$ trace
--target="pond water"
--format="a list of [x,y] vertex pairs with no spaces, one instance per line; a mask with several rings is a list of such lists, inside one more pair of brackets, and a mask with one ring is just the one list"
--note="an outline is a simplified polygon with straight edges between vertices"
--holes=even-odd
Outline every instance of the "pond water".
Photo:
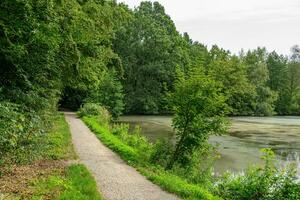
[[[228,135],[220,136],[211,136],[209,140],[210,143],[217,147],[221,155],[220,159],[217,160],[214,165],[215,171],[218,174],[228,171],[240,172],[246,169],[249,165],[260,164],[262,163],[260,156],[261,156],[260,149],[265,148],[272,148],[276,155],[276,157],[281,165],[285,165],[291,162],[296,163],[300,173],[300,117],[235,117],[230,118],[231,122],[230,130]],[[174,133],[171,127],[171,116],[124,116],[120,118],[121,122],[129,123],[131,127],[138,125],[141,127],[142,134],[148,138],[152,142],[160,138],[166,138],[174,142],[175,142],[175,138]]]

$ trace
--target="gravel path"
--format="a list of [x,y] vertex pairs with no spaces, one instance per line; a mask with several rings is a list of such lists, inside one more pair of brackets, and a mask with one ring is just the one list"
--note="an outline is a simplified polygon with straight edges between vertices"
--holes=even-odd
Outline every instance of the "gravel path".
[[149,181],[145,177],[141,175],[133,168],[129,166],[124,162],[113,152],[102,144],[81,120],[77,118],[75,114],[71,112],[65,112],[65,116],[70,126],[70,131],[71,129],[73,143],[81,162],[86,165],[93,175],[100,191],[105,200],[180,200],[177,197],[164,191],[160,188]]

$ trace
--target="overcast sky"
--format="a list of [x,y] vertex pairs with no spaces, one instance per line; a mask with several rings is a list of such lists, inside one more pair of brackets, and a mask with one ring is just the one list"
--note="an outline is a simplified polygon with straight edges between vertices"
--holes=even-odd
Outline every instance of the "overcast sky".
[[[177,27],[178,31],[182,32],[188,32],[192,39],[196,40],[209,46],[216,44],[235,53],[239,52],[240,49],[252,49],[258,46],[265,46],[270,51],[275,50],[282,54],[289,54],[290,47],[295,44],[300,44],[300,0],[158,0],[165,8],[167,13],[171,16]],[[120,2],[124,2],[132,8],[139,5],[140,0],[117,0]]]

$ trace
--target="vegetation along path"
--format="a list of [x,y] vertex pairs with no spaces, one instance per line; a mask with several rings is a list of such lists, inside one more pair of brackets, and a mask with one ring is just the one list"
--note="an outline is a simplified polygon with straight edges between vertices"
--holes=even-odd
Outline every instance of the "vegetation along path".
[[149,181],[141,175],[133,168],[129,166],[124,162],[113,152],[102,144],[96,137],[80,119],[76,117],[76,114],[71,112],[65,112],[66,119],[70,126],[70,131],[71,129],[73,143],[81,162],[87,166],[92,173],[105,200],[173,200],[180,199],[175,196],[164,191],[160,188]]

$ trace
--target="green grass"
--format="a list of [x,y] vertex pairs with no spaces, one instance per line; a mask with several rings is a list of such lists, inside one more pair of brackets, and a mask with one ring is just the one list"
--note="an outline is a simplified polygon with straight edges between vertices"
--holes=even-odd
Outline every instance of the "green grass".
[[145,166],[145,162],[141,160],[141,156],[139,153],[140,151],[131,146],[127,145],[125,140],[124,142],[118,137],[110,133],[110,129],[98,123],[97,118],[93,117],[82,117],[83,120],[87,125],[96,135],[103,143],[121,156],[121,158],[138,169],[141,173],[151,181],[167,191],[176,194],[184,199],[191,200],[220,200],[221,198],[212,195],[210,192],[200,185],[192,184],[189,183],[184,179],[160,168],[149,163]]
[[44,146],[42,149],[41,154],[41,158],[45,158],[51,160],[69,159],[73,159],[77,158],[73,148],[71,136],[68,124],[65,119],[64,115],[61,113],[54,117],[54,121],[52,130],[48,133],[44,139]]
[[191,184],[189,183],[185,180],[169,172],[167,172],[162,169],[155,169],[143,168],[145,167],[137,169],[141,172],[141,173],[154,183],[158,185],[165,190],[170,191],[168,192],[174,193],[183,198],[190,200],[197,200],[201,199],[210,200],[221,200],[221,198],[214,196],[208,191],[199,185]]
[[129,163],[135,163],[138,161],[139,157],[138,151],[132,147],[127,145],[116,136],[110,133],[110,132],[107,127],[102,126],[98,123],[97,119],[93,117],[82,117],[83,120],[88,126],[104,144],[114,151],[120,155],[122,159],[123,159]]
[[[40,199],[44,196],[51,195],[51,199],[66,200],[87,200],[85,199],[93,200],[97,200],[102,199],[100,195],[97,190],[96,182],[87,169],[84,165],[72,165],[63,170],[63,173],[55,173],[45,179],[43,177],[37,181],[34,185],[33,190],[37,192],[32,199]],[[69,126],[65,119],[64,115],[61,113],[55,117],[54,124],[52,131],[48,133],[45,139],[45,146],[41,154],[44,158],[52,160],[60,160],[73,159],[77,157],[74,151]]]
[[32,200],[44,199],[45,198],[59,200],[100,200],[102,199],[100,195],[97,190],[97,186],[95,181],[92,176],[84,165],[70,165],[64,172],[64,174],[58,173],[54,173],[46,178],[40,179],[33,183],[33,195]]

